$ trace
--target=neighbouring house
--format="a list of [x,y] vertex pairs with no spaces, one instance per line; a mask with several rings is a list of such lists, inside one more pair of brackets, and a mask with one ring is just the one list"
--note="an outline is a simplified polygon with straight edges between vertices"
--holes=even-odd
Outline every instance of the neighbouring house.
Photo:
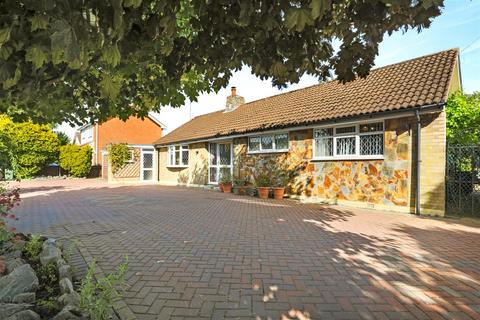
[[181,185],[217,185],[222,174],[229,173],[234,177],[246,178],[253,182],[258,174],[276,165],[283,165],[293,175],[286,191],[293,197],[414,213],[444,215],[445,205],[446,118],[445,105],[449,94],[461,89],[458,49],[452,49],[372,70],[369,76],[343,84],[336,80],[247,103],[232,89],[232,95],[227,97],[226,109],[197,117],[156,141],[158,180],[161,184]]
[[[92,165],[101,167],[101,176],[108,179],[113,182],[116,180],[125,181],[152,180],[154,171],[154,147],[151,143],[160,136],[166,128],[154,114],[150,114],[143,119],[133,116],[124,121],[117,118],[112,118],[102,123],[88,124],[79,128],[75,134],[73,143],[80,145],[90,145],[93,150]],[[113,173],[108,168],[108,154],[107,149],[108,145],[114,143],[126,143],[130,146],[131,158],[129,161],[119,172]],[[145,172],[151,167],[152,177],[141,177],[140,174]]]

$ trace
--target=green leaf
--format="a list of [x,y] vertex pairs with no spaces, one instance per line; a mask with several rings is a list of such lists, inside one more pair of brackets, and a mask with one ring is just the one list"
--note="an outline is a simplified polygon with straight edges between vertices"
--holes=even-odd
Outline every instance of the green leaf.
[[169,35],[173,35],[175,33],[176,27],[176,18],[173,16],[166,16],[162,18],[161,18],[159,23],[162,28],[163,26],[164,31]]
[[322,18],[325,12],[331,8],[331,0],[312,0],[310,4],[311,11],[313,19]]
[[143,0],[125,0],[123,5],[125,6],[123,7],[130,7],[137,8],[141,5],[142,1]]
[[115,79],[111,76],[107,74],[106,73],[100,82],[100,85],[101,97],[110,100],[115,100],[119,94],[121,87],[121,83],[119,79]]
[[27,49],[25,60],[32,63],[34,65],[35,69],[37,69],[43,66],[47,61],[47,57],[46,50],[40,46],[36,45]]
[[37,14],[30,18],[31,26],[31,30],[32,32],[37,30],[40,29],[47,29],[49,22],[47,15]]
[[6,28],[0,29],[0,46],[1,46],[7,42],[10,38],[11,28],[7,27]]
[[120,63],[121,59],[121,55],[117,45],[115,44],[107,47],[103,49],[102,56],[102,61],[103,61],[113,67],[115,67]]
[[313,25],[313,20],[311,16],[309,11],[306,9],[296,8],[292,8],[287,11],[286,24],[286,26],[290,29],[294,29],[298,32],[302,32],[304,29],[306,25]]
[[7,60],[10,56],[12,54],[13,50],[10,46],[1,46],[0,49],[0,59],[5,60]]
[[17,84],[20,79],[21,75],[21,70],[17,67],[14,74],[14,77],[6,80],[3,83],[3,89],[6,90],[10,89],[12,87]]

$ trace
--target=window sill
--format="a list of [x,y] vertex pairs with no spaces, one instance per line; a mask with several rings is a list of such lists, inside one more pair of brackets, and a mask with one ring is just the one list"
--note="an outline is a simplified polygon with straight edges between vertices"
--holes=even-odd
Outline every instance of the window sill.
[[281,153],[286,153],[290,150],[286,149],[283,149],[279,150],[266,150],[252,151],[248,151],[247,154],[264,154]]
[[186,165],[167,165],[167,168],[187,168],[190,166]]
[[384,156],[382,155],[380,156],[345,156],[339,157],[341,156],[331,157],[315,157],[311,158],[311,161],[347,161],[366,160],[384,160]]

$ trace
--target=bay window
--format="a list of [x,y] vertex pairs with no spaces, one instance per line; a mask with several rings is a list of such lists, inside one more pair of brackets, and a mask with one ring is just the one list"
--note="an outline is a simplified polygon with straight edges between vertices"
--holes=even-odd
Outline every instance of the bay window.
[[171,167],[184,167],[188,166],[189,154],[189,150],[188,145],[172,145],[168,146],[168,152],[167,165]]
[[314,158],[319,160],[326,159],[382,159],[384,150],[384,127],[383,122],[375,122],[371,123],[367,123],[348,125],[330,127],[314,129],[314,145],[313,143]]
[[272,134],[256,136],[249,137],[248,146],[248,152],[251,153],[274,152],[284,152],[288,151],[289,146],[289,142],[288,133],[278,133],[276,134]]

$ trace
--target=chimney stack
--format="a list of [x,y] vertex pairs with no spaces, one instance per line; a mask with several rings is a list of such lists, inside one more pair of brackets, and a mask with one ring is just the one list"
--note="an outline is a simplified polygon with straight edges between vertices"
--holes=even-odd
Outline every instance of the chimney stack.
[[224,112],[229,112],[234,110],[239,106],[245,103],[245,99],[241,96],[238,96],[236,93],[236,88],[237,87],[233,86],[231,88],[231,95],[227,97],[226,103],[226,107]]

